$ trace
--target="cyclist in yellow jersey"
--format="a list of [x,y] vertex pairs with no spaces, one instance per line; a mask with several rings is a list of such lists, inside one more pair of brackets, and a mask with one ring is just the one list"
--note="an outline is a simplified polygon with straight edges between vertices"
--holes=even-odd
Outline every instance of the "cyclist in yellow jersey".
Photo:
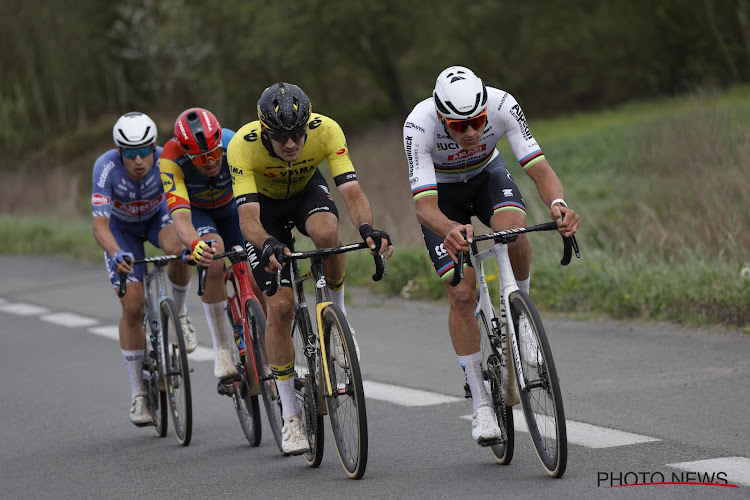
[[[373,229],[371,207],[357,180],[343,132],[334,120],[319,114],[311,114],[310,99],[298,86],[287,83],[278,83],[264,90],[258,102],[258,119],[240,128],[228,147],[228,157],[243,236],[256,248],[263,248],[259,259],[254,249],[249,253],[255,279],[261,290],[265,291],[278,270],[282,269],[282,287],[273,297],[267,297],[266,349],[281,400],[284,423],[282,430],[282,450],[289,454],[301,454],[309,450],[309,444],[300,420],[301,410],[294,391],[294,350],[290,334],[294,300],[288,267],[282,266],[277,259],[281,254],[291,255],[292,234],[285,224],[291,219],[300,233],[309,236],[317,248],[334,247],[343,244],[338,236],[338,213],[327,184],[318,168],[321,162],[327,159],[336,185],[346,205],[351,219],[373,252],[389,258],[394,249],[387,233]],[[325,260],[325,274],[332,301],[346,314],[343,289],[345,262],[344,255],[335,255]]]

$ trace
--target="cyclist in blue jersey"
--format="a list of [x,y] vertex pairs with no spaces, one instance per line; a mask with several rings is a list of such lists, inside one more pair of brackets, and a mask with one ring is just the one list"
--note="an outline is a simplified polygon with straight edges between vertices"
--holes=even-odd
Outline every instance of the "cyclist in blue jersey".
[[[162,149],[156,146],[157,128],[152,119],[143,113],[132,112],[119,117],[113,128],[113,137],[116,147],[100,156],[94,164],[91,201],[94,237],[103,250],[110,281],[116,290],[120,285],[120,273],[128,273],[128,291],[120,300],[122,308],[119,330],[120,345],[126,362],[131,384],[130,420],[137,425],[148,425],[152,420],[142,373],[145,344],[145,334],[142,321],[145,313],[144,274],[143,266],[133,266],[124,259],[141,259],[145,257],[144,244],[147,240],[169,254],[180,254],[185,249],[179,240],[168,211],[157,165]],[[173,285],[173,297],[179,313],[188,352],[196,348],[195,333],[186,314],[186,297],[192,273],[190,268],[180,261],[171,261],[168,267],[168,276]]]
[[[231,176],[225,153],[227,145],[235,134],[231,129],[222,129],[215,116],[208,110],[201,108],[190,108],[181,113],[175,122],[174,135],[164,146],[160,160],[161,177],[169,211],[174,220],[176,231],[181,241],[191,249],[194,261],[208,268],[205,290],[202,300],[214,348],[214,375],[221,380],[236,377],[237,371],[234,359],[234,338],[226,310],[227,304],[227,292],[223,280],[223,260],[212,261],[213,256],[237,245],[245,246],[244,239],[240,231],[238,211],[233,194]],[[249,278],[257,296],[262,297],[251,274]],[[256,260],[251,266],[259,265]]]

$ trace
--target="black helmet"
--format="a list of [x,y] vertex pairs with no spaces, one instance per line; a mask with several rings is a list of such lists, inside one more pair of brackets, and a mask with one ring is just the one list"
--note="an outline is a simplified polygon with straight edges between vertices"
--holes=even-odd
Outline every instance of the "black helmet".
[[262,125],[266,128],[273,139],[281,141],[291,138],[298,139],[305,133],[307,124],[310,118],[311,108],[310,99],[297,85],[281,82],[265,89],[257,103],[258,117]]

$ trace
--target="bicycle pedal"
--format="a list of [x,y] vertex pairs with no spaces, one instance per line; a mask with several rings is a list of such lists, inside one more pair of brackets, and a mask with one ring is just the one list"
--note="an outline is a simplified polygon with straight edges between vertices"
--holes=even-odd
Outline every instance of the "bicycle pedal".
[[478,441],[478,444],[483,447],[487,447],[497,445],[505,444],[505,440],[501,437],[502,438],[490,439],[491,440]]
[[234,395],[236,390],[233,379],[224,379],[218,381],[217,390],[218,394],[228,396],[230,397]]

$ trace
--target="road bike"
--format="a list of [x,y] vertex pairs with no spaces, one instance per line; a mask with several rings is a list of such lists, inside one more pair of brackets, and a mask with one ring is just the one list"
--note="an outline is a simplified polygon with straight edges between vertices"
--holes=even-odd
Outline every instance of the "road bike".
[[[322,461],[324,448],[323,415],[328,414],[331,429],[340,460],[349,478],[358,479],[364,475],[368,456],[368,437],[365,399],[358,357],[351,329],[344,314],[330,299],[324,273],[323,261],[328,256],[361,249],[370,249],[365,242],[337,247],[292,253],[291,257],[282,254],[279,258],[280,263],[288,261],[291,267],[291,280],[295,294],[294,316],[291,331],[295,352],[295,389],[302,408],[302,420],[310,445],[310,450],[303,455],[306,462],[310,467],[318,467]],[[316,299],[315,316],[317,328],[313,328],[305,296],[303,283],[311,278],[314,282]],[[378,281],[387,274],[384,257],[374,256],[376,270],[371,279]],[[267,292],[268,297],[274,295],[281,284],[280,270]],[[301,259],[310,259],[310,271],[301,275],[296,261]],[[281,417],[281,406],[279,402],[276,409],[279,422]],[[343,350],[343,357],[336,355]]]
[[[470,256],[477,277],[478,289],[475,314],[480,328],[483,363],[482,375],[491,395],[502,437],[495,442],[488,442],[495,460],[504,466],[511,462],[514,450],[514,427],[512,406],[521,402],[524,417],[538,457],[548,475],[557,479],[564,474],[567,462],[567,434],[561,391],[550,346],[538,310],[528,295],[518,288],[508,254],[508,244],[516,240],[519,234],[531,232],[558,230],[555,221],[528,227],[498,231],[474,237],[471,245]],[[491,300],[484,269],[484,260],[496,257],[499,273],[500,305],[497,315]],[[574,249],[577,258],[581,258],[575,237],[563,238],[564,246],[562,266],[569,264]],[[463,264],[465,256],[460,252],[451,283],[455,287],[463,277]],[[477,242],[493,239],[493,247],[478,252]],[[466,384],[467,397],[472,397]]]
[[[159,437],[164,437],[167,432],[167,411],[171,412],[175,434],[180,445],[186,446],[190,443],[192,431],[192,402],[189,369],[182,328],[176,307],[172,299],[168,296],[164,269],[170,260],[181,259],[179,254],[153,257],[132,261],[132,265],[153,264],[153,269],[146,272],[144,279],[145,301],[144,330],[147,334],[145,355],[143,365],[143,375],[153,421],[154,432]],[[120,274],[120,284],[117,295],[122,298],[126,292],[126,274]]]
[[[276,419],[275,402],[278,398],[272,373],[264,355],[265,315],[251,284],[252,271],[246,250],[240,246],[235,246],[231,251],[214,256],[214,260],[228,258],[231,264],[225,271],[223,278],[228,297],[227,314],[232,325],[239,358],[238,375],[234,380],[219,381],[217,392],[232,397],[240,423],[246,438],[251,446],[259,446],[262,435],[258,395],[262,393],[272,432],[279,447],[281,446],[281,418]],[[204,268],[199,268],[199,283],[205,279]]]

